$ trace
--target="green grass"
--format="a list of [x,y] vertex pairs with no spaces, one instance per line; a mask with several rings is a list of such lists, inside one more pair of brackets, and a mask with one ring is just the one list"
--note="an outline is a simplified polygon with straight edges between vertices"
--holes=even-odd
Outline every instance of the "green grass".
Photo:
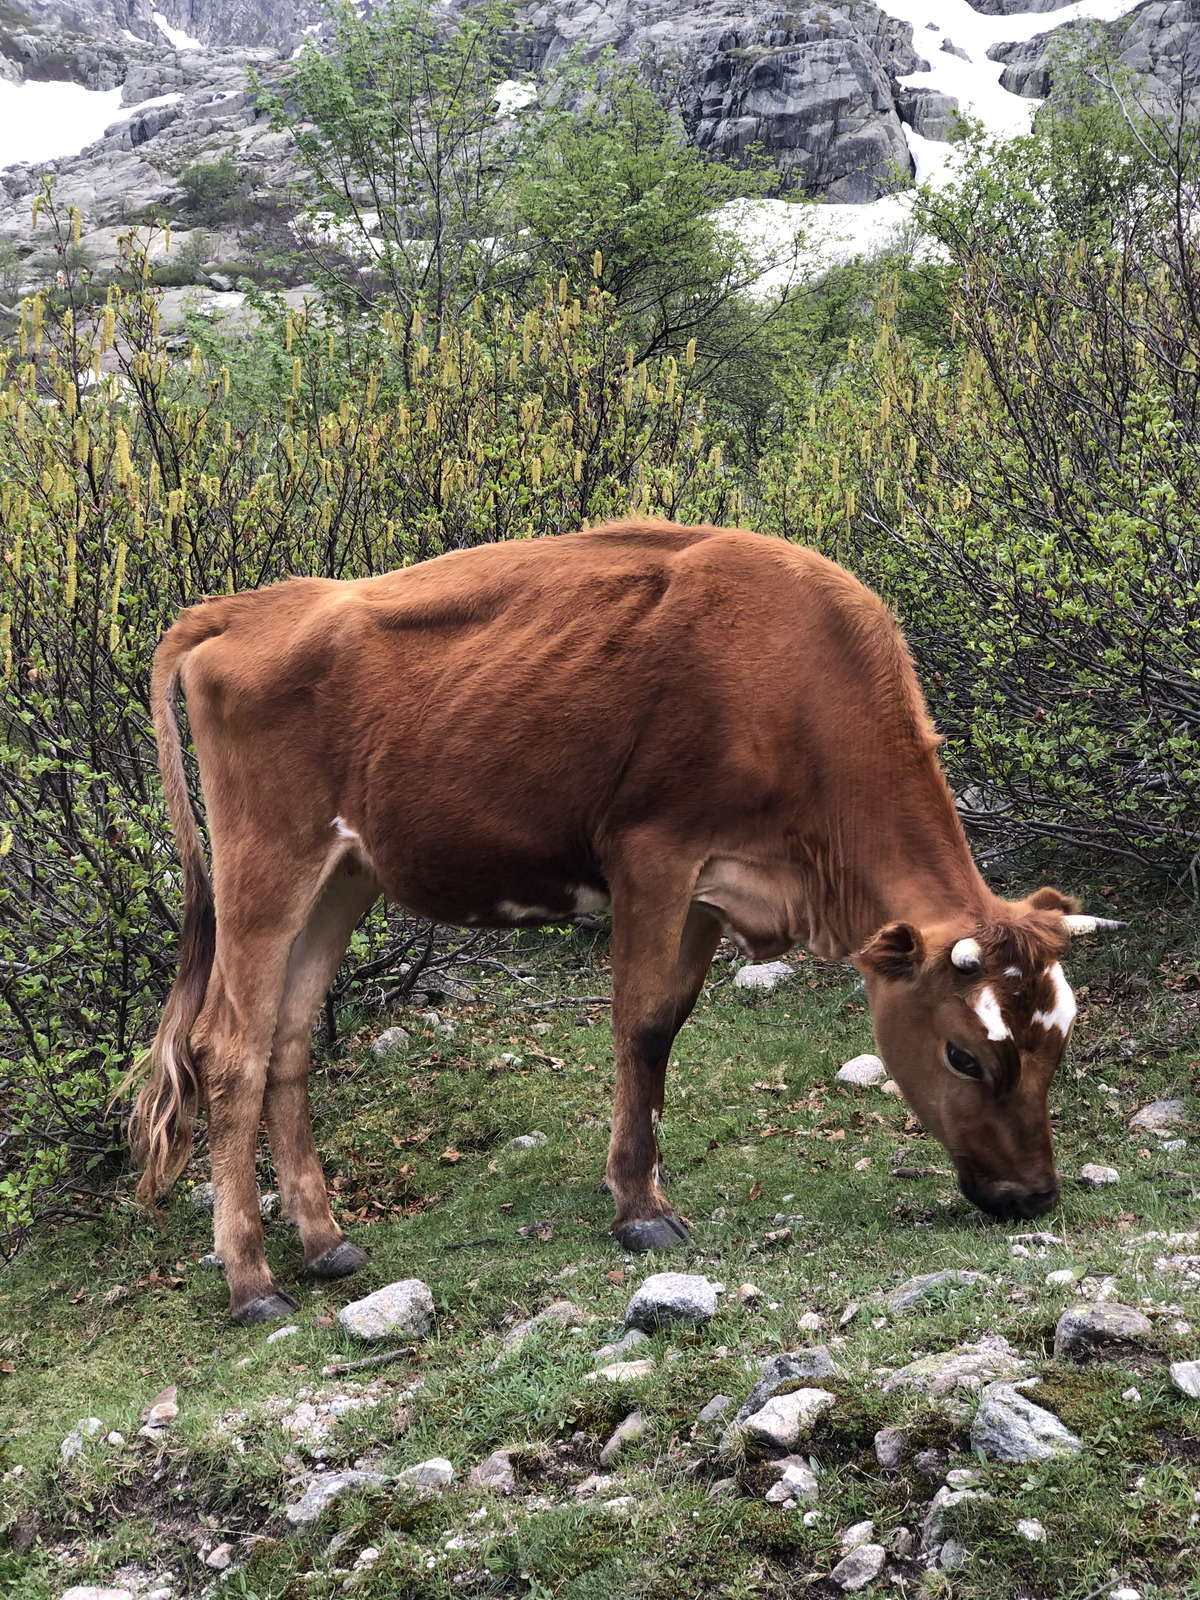
[[[377,1064],[367,1050],[380,1018],[327,1054],[313,1075],[320,1148],[349,1233],[372,1250],[371,1266],[351,1282],[314,1288],[298,1277],[298,1243],[285,1225],[267,1228],[271,1265],[302,1300],[297,1335],[269,1346],[266,1330],[229,1327],[223,1279],[199,1268],[210,1230],[181,1189],[158,1224],[121,1201],[100,1220],[44,1237],[0,1278],[0,1445],[0,1589],[15,1600],[52,1600],[73,1583],[108,1583],[128,1563],[184,1595],[214,1584],[197,1551],[230,1540],[237,1555],[217,1594],[326,1600],[368,1544],[381,1554],[351,1592],[371,1596],[712,1597],[827,1595],[841,1528],[870,1516],[878,1534],[919,1526],[935,1487],[910,1464],[884,1475],[871,1449],[875,1429],[893,1423],[979,1472],[991,1498],[960,1506],[954,1527],[973,1555],[952,1574],[899,1562],[906,1592],[986,1600],[1086,1595],[1116,1574],[1149,1596],[1199,1596],[1200,1407],[1169,1384],[1166,1362],[1200,1355],[1198,1285],[1154,1269],[1155,1248],[1129,1252],[1131,1238],[1200,1224],[1198,1147],[1167,1154],[1126,1132],[1130,1113],[1151,1098],[1194,1092],[1197,1071],[1195,941],[1173,912],[1144,911],[1125,940],[1071,953],[1082,1011],[1077,1039],[1052,1093],[1060,1168],[1071,1176],[1089,1159],[1119,1167],[1121,1184],[1094,1194],[1067,1180],[1059,1210],[1036,1225],[989,1223],[959,1198],[951,1176],[897,1180],[892,1163],[950,1168],[895,1098],[835,1086],[836,1065],[872,1044],[864,997],[852,973],[804,959],[795,985],[766,999],[743,998],[720,965],[673,1054],[663,1140],[674,1202],[696,1225],[687,1256],[627,1259],[609,1239],[610,1199],[600,1191],[614,1074],[604,1010],[520,1009],[501,994],[476,1007],[445,1007],[456,1036],[417,1032],[408,1051]],[[372,1402],[343,1419],[325,1444],[329,1468],[360,1461],[387,1474],[437,1454],[455,1463],[458,1487],[423,1503],[387,1490],[340,1502],[311,1534],[293,1535],[281,1515],[306,1456],[263,1408],[270,1397],[343,1389],[354,1379],[321,1378],[322,1364],[357,1355],[329,1321],[345,1301],[409,1275],[431,1285],[438,1326],[417,1357],[359,1375]],[[840,1366],[836,1405],[813,1436],[822,1494],[815,1526],[761,1502],[762,1476],[748,1467],[739,1499],[709,1501],[719,1425],[693,1429],[697,1410],[718,1390],[741,1402],[767,1354],[826,1341]],[[919,1396],[881,1394],[878,1372],[986,1331],[1002,1333],[1035,1365],[1040,1399],[1085,1440],[1080,1457],[1033,1468],[970,1461],[971,1399],[940,1407]],[[717,1318],[697,1333],[656,1336],[654,1375],[635,1390],[586,1382],[596,1348],[620,1328],[628,1297],[644,1275],[671,1265],[704,1272],[727,1286]],[[1061,1265],[1116,1278],[1118,1299],[1179,1308],[1155,1318],[1153,1347],[1131,1360],[1072,1367],[1052,1360],[1054,1322],[1073,1294],[1044,1280]],[[571,979],[578,994],[604,992],[603,940],[524,935],[520,955],[548,981]],[[874,1295],[917,1272],[970,1266],[988,1279],[886,1323]],[[610,1432],[636,1404],[650,1426],[612,1469],[616,1485],[597,1501],[573,1497]],[[546,1327],[492,1370],[505,1329],[561,1297],[576,1303],[582,1332]],[[468,1468],[497,1446],[515,1452],[519,1493],[501,1501],[466,1489]],[[136,1438],[140,1408],[168,1383],[178,1384],[180,1414],[162,1447]],[[97,1439],[65,1467],[58,1446],[75,1420],[93,1414],[131,1441],[121,1450]],[[1014,1260],[1007,1235],[1040,1225],[1067,1242]],[[518,1155],[504,1141],[538,1127],[547,1145]],[[1044,1546],[1020,1537],[1016,1522],[1036,1516],[1049,1532]],[[602,1500],[630,1493],[633,1515],[617,1522]],[[790,1238],[767,1244],[778,1212],[790,1218]],[[553,1236],[521,1238],[518,1227],[546,1220]],[[825,1319],[815,1335],[797,1329],[807,1310]],[[761,1298],[742,1306],[736,1290],[749,1280]]]

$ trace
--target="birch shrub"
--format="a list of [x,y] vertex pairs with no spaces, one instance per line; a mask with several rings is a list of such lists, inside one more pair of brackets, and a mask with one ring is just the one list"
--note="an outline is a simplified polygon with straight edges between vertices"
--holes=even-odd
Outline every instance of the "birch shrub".
[[[491,540],[542,537],[625,513],[655,511],[720,522],[740,509],[706,426],[689,359],[635,364],[610,299],[596,287],[551,283],[536,307],[517,316],[503,300],[477,301],[431,344],[418,311],[400,323],[386,312],[357,326],[350,357],[336,327],[265,304],[253,339],[239,351],[196,332],[197,343],[165,338],[145,256],[132,253],[105,303],[92,304],[69,264],[71,219],[58,217],[47,199],[66,287],[23,305],[17,349],[0,356],[0,679],[0,1231],[12,1245],[35,1218],[71,1208],[83,1167],[103,1162],[117,1144],[117,1124],[103,1109],[111,1085],[151,1035],[172,968],[180,882],[157,779],[148,708],[148,679],[156,640],[181,608],[207,595],[265,584],[295,574],[356,578]],[[357,934],[354,953],[374,980],[387,976],[387,928],[379,912]]]

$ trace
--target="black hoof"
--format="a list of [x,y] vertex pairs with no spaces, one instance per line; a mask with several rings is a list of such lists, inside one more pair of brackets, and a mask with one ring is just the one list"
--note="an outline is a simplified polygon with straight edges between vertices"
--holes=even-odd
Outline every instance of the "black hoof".
[[352,1274],[368,1263],[369,1257],[365,1252],[347,1240],[343,1240],[314,1261],[306,1270],[312,1275],[324,1279],[341,1278]]
[[277,1290],[270,1295],[254,1299],[230,1314],[232,1323],[244,1326],[284,1319],[300,1309],[300,1302],[285,1291]]
[[644,1253],[654,1250],[669,1250],[679,1248],[689,1242],[690,1236],[685,1226],[677,1217],[669,1216],[646,1220],[638,1220],[614,1229],[615,1238],[623,1248],[634,1253]]

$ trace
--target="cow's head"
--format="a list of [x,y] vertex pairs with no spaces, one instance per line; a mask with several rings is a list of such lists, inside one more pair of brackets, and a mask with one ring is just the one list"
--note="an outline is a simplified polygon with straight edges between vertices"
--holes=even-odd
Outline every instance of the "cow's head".
[[1054,1206],[1059,1193],[1048,1114],[1048,1090],[1071,1033],[1077,1005],[1060,963],[1072,934],[1123,925],[1076,914],[1075,905],[1053,889],[1042,889],[1025,901],[1003,905],[1003,919],[983,927],[948,923],[918,928],[902,921],[884,926],[854,959],[866,982],[879,1049],[915,1114],[946,1148],[954,1162],[963,1194],[980,1208],[1000,1216],[1034,1217]]

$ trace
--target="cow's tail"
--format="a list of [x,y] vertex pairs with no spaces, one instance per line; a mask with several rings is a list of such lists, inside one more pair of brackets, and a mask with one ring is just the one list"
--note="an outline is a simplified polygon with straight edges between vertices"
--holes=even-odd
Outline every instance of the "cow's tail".
[[150,1206],[178,1180],[190,1157],[194,1122],[200,1099],[199,1077],[189,1038],[205,997],[215,953],[216,923],[213,890],[188,790],[175,707],[184,657],[194,646],[224,630],[221,602],[189,611],[165,634],[156,654],[151,687],[151,704],[161,778],[184,877],[184,913],[178,949],[176,975],[154,1042],[117,1089],[118,1096],[142,1082],[128,1125],[132,1150],[143,1169],[136,1193]]

